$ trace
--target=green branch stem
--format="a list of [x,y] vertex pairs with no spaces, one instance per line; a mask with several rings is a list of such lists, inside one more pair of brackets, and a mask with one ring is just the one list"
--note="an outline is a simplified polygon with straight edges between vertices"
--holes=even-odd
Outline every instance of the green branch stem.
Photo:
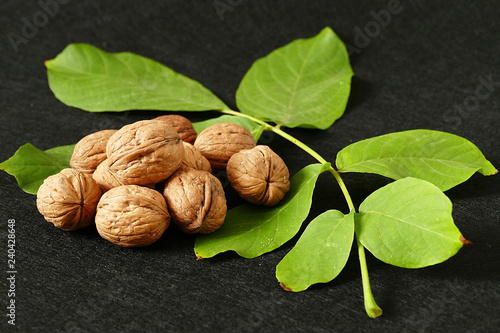
[[[382,314],[382,309],[377,304],[373,296],[371,289],[364,247],[356,237],[362,280],[364,299],[365,309],[369,317],[376,318]],[[269,130],[279,135],[297,146],[306,152],[323,165],[329,163],[323,157],[304,143],[282,130],[279,125],[273,126],[266,122],[249,115],[233,110],[220,110],[222,113],[249,119],[263,126],[265,130]],[[337,182],[347,202],[350,212],[355,212],[355,207],[346,186],[337,170],[332,167],[327,170],[331,173]]]

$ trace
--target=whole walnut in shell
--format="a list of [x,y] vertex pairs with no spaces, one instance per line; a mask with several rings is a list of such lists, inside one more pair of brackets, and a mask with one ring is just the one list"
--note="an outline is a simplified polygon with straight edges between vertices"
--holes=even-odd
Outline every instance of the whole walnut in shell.
[[182,116],[178,115],[163,115],[152,119],[157,120],[164,121],[168,123],[176,130],[180,137],[184,142],[192,143],[195,141],[197,134],[190,120]]
[[190,143],[184,142],[184,150],[185,154],[180,167],[185,169],[192,168],[198,170],[203,170],[208,172],[212,171],[210,163],[199,151],[199,150]]
[[101,195],[101,191],[97,183],[93,180],[91,175],[69,168],[67,168],[54,175],[48,176],[38,190],[37,195],[37,208],[47,221],[52,223],[57,227],[69,231],[87,227],[92,223],[96,212],[96,207]]
[[231,123],[217,123],[206,128],[200,133],[195,141],[194,146],[200,151],[202,155],[206,157],[210,163],[213,169],[220,170],[226,167],[228,161],[233,154],[245,149],[250,149],[256,146],[255,140],[251,133],[244,127],[240,125]]
[[112,188],[120,186],[124,184],[119,181],[114,173],[109,170],[108,159],[105,159],[96,169],[92,175],[93,178],[99,186],[104,193]]
[[88,135],[84,137],[76,144],[70,160],[70,166],[78,171],[88,173],[93,173],[100,163],[106,159],[106,147],[108,140],[117,130],[103,130]]
[[219,180],[211,174],[205,171],[190,169],[181,169],[174,173],[166,182],[163,194],[167,201],[173,221],[183,232],[207,234],[212,232],[219,228],[224,222],[227,210],[225,194],[222,186]]
[[146,185],[156,183],[166,179],[179,167],[184,156],[184,148],[183,143],[174,128],[164,121],[145,120],[139,121],[123,127],[110,137],[108,141],[106,151],[108,159],[108,165],[109,169],[121,183],[128,185]]
[[271,206],[277,204],[284,196],[290,187],[289,176],[289,171],[283,160],[273,151],[267,146],[259,145],[252,149],[241,151],[233,155],[229,161],[226,169],[228,178],[232,187],[237,191],[240,196],[251,203],[260,205]]
[[104,238],[115,244],[125,247],[133,247],[146,246],[152,244],[160,238],[169,225],[170,221],[170,217],[164,197],[158,191],[145,187],[134,185],[123,185],[111,189],[103,195],[97,207],[97,212],[95,218],[96,227],[99,234]]

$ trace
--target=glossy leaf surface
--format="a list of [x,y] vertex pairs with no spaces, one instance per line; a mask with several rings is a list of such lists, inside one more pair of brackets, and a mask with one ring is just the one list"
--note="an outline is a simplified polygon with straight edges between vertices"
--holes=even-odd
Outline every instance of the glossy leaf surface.
[[13,156],[0,164],[0,168],[15,177],[20,188],[26,192],[32,194],[36,194],[39,187],[48,176],[55,174],[65,168],[70,168],[69,162],[74,149],[74,145],[69,145],[57,147],[42,151],[28,143],[19,148]]
[[236,94],[237,106],[241,112],[288,127],[301,127],[325,129],[331,126],[335,120],[343,115],[350,92],[350,85],[353,72],[349,63],[349,57],[345,46],[340,39],[328,26],[316,36],[306,39],[299,39],[275,50],[266,56],[255,61],[242,80]]
[[490,163],[473,143],[461,137],[449,133],[437,131],[420,129],[393,133],[364,140],[354,143],[341,150],[337,155],[336,166],[340,172],[357,172],[378,174],[394,179],[400,179],[406,177],[413,177],[426,180],[434,184],[444,191],[449,189],[469,179],[476,171],[486,175],[491,175],[497,172],[494,166]]
[[310,285],[318,283],[325,283],[334,279],[342,270],[346,264],[351,250],[354,237],[354,213],[346,215],[339,211],[335,210],[328,210],[311,221],[297,243],[283,259],[278,265],[276,269],[276,276],[284,289],[296,292],[306,290]]
[[227,109],[226,105],[209,90],[198,82],[179,73],[156,61],[129,52],[117,53],[109,53],[88,44],[70,44],[54,59],[45,62],[48,72],[49,85],[56,97],[66,105],[93,112],[110,111],[141,110],[188,111],[197,111]]
[[356,232],[361,243],[377,258],[387,263],[404,268],[418,268],[436,264],[446,260],[452,256],[467,242],[455,225],[452,216],[452,203],[442,191],[431,183],[420,179],[408,177],[394,182],[375,191],[362,202],[356,220]]

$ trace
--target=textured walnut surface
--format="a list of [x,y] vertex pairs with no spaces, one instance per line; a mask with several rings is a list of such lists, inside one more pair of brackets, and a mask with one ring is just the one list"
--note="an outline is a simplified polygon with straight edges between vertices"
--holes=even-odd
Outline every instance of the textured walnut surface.
[[171,176],[167,182],[164,189],[163,194],[167,201],[174,222],[183,232],[190,233],[210,233],[216,230],[223,224],[227,212],[226,200],[223,188],[219,180],[209,172],[192,169],[184,169],[178,171]]
[[283,160],[273,151],[268,146],[260,145],[252,149],[242,151],[233,155],[229,161],[227,167],[227,175],[232,187],[237,191],[240,196],[251,203],[269,206],[277,204],[284,196],[289,189],[290,185],[289,178],[289,171]]
[[184,142],[184,150],[185,154],[181,164],[181,168],[187,169],[191,168],[199,170],[203,170],[208,172],[212,171],[210,163],[200,152],[195,146],[189,143]]
[[117,130],[103,130],[88,135],[84,137],[76,144],[70,160],[70,166],[79,171],[87,173],[92,173],[98,166],[103,161],[107,158],[106,153],[106,146],[109,139]]
[[167,228],[170,222],[170,217],[164,197],[158,191],[145,187],[134,185],[124,185],[113,188],[104,194],[98,204],[95,219],[96,226],[99,233],[102,237],[118,245],[126,247],[145,246],[152,244],[159,239]]
[[174,128],[164,121],[144,120],[123,127],[119,130],[109,139],[106,150],[108,158],[109,169],[113,172],[121,183],[131,185],[145,185],[159,182],[167,178],[180,166],[184,153],[184,148],[183,143]]
[[83,173],[73,169],[67,168],[58,173],[47,178],[40,187],[37,193],[37,208],[47,221],[64,230],[75,230],[89,226],[93,222],[97,204],[101,196],[101,191],[96,182],[92,179],[91,175]]
[[198,136],[194,144],[196,148],[200,151],[202,155],[206,157],[214,169],[223,169],[225,168],[230,157],[234,154],[244,149],[250,149],[255,147],[256,143],[254,138],[250,132],[244,127],[240,125],[231,123],[219,123],[210,126],[203,130]]
[[197,134],[190,120],[182,116],[173,114],[171,115],[163,115],[155,118],[152,120],[157,120],[164,121],[171,125],[177,132],[182,140],[189,143],[194,143],[197,136]]
[[104,193],[112,188],[120,186],[125,184],[120,182],[117,178],[115,174],[109,170],[108,159],[106,159],[98,166],[92,175],[93,178],[99,186]]

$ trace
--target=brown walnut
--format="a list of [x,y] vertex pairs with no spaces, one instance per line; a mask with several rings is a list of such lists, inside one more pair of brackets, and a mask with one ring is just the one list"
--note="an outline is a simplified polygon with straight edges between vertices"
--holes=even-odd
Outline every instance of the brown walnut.
[[228,178],[232,187],[237,191],[240,196],[251,203],[260,205],[271,206],[277,204],[284,196],[290,187],[289,176],[289,171],[283,160],[273,151],[267,146],[259,145],[252,149],[241,151],[233,155],[229,161],[226,169]]
[[122,183],[128,185],[145,185],[157,183],[169,177],[181,164],[184,154],[184,150],[183,143],[175,129],[166,122],[149,120],[143,120],[123,127],[110,137],[107,146],[106,151],[108,159],[109,170],[115,174],[117,179]]
[[124,184],[119,181],[114,173],[109,170],[108,159],[105,159],[96,169],[92,175],[93,178],[99,186],[104,193],[112,188],[120,186]]
[[108,140],[117,130],[103,130],[88,135],[84,137],[76,144],[70,160],[70,165],[72,168],[85,173],[93,173],[100,163],[107,158],[106,155],[106,147]]
[[56,174],[46,178],[38,190],[37,195],[37,208],[47,221],[52,223],[57,227],[69,231],[87,227],[92,223],[96,212],[96,207],[101,195],[101,190],[90,174],[83,173],[71,168],[67,168]]
[[166,182],[163,194],[166,199],[174,223],[185,233],[196,233],[207,234],[212,232],[219,228],[223,223],[225,219],[227,209],[225,196],[223,188],[219,180],[211,174],[205,171],[190,169],[182,169],[174,173]]
[[225,168],[230,157],[234,154],[245,149],[250,149],[256,146],[255,140],[251,133],[244,127],[240,125],[231,123],[217,123],[206,128],[199,134],[194,144],[195,147],[200,151],[202,155],[206,157],[210,163],[213,169],[219,170]]
[[198,170],[203,170],[208,172],[212,171],[210,163],[199,151],[199,150],[190,143],[184,142],[184,150],[185,154],[180,167],[185,169],[192,168]]
[[197,133],[192,124],[191,121],[184,117],[179,115],[163,115],[152,119],[157,120],[164,121],[170,124],[176,130],[180,137],[184,142],[192,143],[196,140]]
[[170,217],[164,197],[158,191],[145,187],[134,185],[123,185],[111,189],[103,195],[97,207],[97,213],[95,217],[96,228],[98,232],[102,237],[115,244],[125,247],[133,247],[146,246],[152,244],[160,238],[169,225],[170,221]]

